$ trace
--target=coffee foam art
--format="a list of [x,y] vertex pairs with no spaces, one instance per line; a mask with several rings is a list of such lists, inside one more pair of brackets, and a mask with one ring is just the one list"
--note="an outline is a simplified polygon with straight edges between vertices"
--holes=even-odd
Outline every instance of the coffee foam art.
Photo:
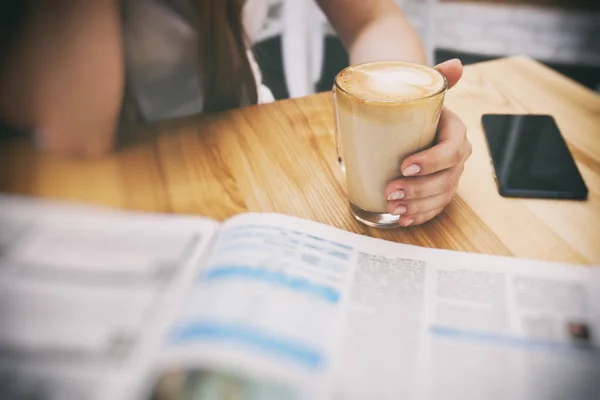
[[445,79],[440,73],[433,69],[415,64],[396,62],[378,62],[350,67],[343,71],[337,78],[337,82],[341,89],[352,95],[365,100],[376,101],[409,101],[433,95],[442,90],[445,84]]

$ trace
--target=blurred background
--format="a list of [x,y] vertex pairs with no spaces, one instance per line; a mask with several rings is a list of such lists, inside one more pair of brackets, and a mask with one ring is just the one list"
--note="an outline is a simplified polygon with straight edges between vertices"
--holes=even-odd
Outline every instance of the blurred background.
[[[512,55],[527,55],[592,89],[600,91],[600,0],[396,0],[420,34],[432,64],[458,56],[466,64]],[[268,17],[257,38],[254,50],[264,75],[264,81],[278,99],[305,95],[312,91],[330,91],[335,74],[348,64],[348,58],[341,44],[316,6],[305,0],[270,0]]]
[[[527,55],[543,63],[594,90],[600,91],[600,0],[396,0],[421,35],[431,65],[457,56],[466,64],[512,55]],[[262,25],[252,27],[255,54],[263,73],[265,82],[271,89],[276,98],[298,97],[315,92],[330,90],[335,74],[348,65],[348,58],[341,44],[314,0],[268,0],[269,4],[267,11],[249,7],[251,16],[266,13],[266,18],[250,18]],[[16,0],[3,0],[0,15],[0,56],[4,56],[9,35],[21,22],[19,18],[24,1]]]

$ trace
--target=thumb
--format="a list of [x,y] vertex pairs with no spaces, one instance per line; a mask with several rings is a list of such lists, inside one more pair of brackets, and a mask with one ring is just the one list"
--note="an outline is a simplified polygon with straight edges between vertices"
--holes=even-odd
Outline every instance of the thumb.
[[460,79],[462,75],[463,71],[463,67],[462,63],[459,59],[455,58],[444,62],[437,65],[435,68],[441,73],[445,76],[448,82],[448,89],[452,88]]

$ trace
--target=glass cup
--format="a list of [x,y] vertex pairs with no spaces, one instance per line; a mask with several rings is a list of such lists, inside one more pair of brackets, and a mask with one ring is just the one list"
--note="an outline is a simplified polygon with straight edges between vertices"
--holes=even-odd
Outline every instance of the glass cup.
[[[399,216],[388,213],[387,208],[388,201],[385,195],[385,188],[390,181],[401,178],[400,165],[407,156],[421,151],[433,145],[447,87],[447,81],[441,73],[433,68],[404,62],[373,62],[349,67],[343,70],[336,76],[333,89],[334,109],[336,129],[336,144],[338,160],[345,175],[350,211],[357,220],[367,225],[382,228],[399,227]],[[360,74],[346,72],[357,67],[376,74],[378,70],[402,69],[419,70],[426,74],[434,74],[439,87],[416,88],[422,93],[405,93],[390,100],[389,88],[375,85],[367,90],[358,82],[355,86],[351,79],[359,79]],[[394,76],[388,74],[387,80]]]

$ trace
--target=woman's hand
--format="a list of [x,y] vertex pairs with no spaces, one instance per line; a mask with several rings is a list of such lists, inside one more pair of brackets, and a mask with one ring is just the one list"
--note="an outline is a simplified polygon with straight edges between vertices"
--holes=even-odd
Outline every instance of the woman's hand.
[[[433,147],[408,157],[402,162],[400,169],[404,177],[393,181],[387,185],[385,194],[389,201],[387,208],[390,213],[401,216],[400,225],[405,226],[423,224],[438,215],[453,198],[457,188],[460,177],[464,169],[464,164],[472,152],[472,147],[466,136],[466,126],[457,115],[448,109],[444,109],[441,114],[437,134],[436,143]],[[440,72],[446,76],[450,88],[458,82],[462,74],[462,64],[459,60],[455,59],[444,62],[436,67]]]

